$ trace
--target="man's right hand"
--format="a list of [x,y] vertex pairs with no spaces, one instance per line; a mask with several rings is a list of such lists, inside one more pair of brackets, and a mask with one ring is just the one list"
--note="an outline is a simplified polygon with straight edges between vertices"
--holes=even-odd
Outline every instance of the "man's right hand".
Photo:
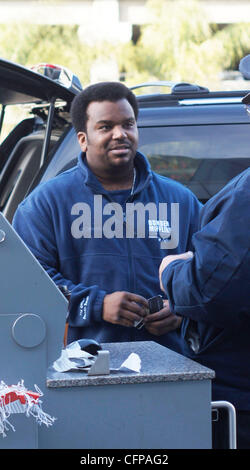
[[106,321],[111,323],[129,327],[133,327],[135,321],[139,321],[147,314],[148,304],[147,300],[143,297],[139,295],[124,291],[117,291],[111,294],[107,294],[104,298],[103,305],[103,319]]

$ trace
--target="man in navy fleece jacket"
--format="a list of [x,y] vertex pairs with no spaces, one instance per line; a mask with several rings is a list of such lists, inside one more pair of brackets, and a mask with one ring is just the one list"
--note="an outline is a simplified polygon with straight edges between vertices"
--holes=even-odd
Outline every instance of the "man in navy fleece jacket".
[[147,340],[153,340],[181,352],[179,330],[181,318],[171,313],[166,300],[163,309],[150,316],[150,320],[140,331],[134,327],[135,323],[144,318],[147,313],[148,298],[161,293],[158,275],[158,268],[163,257],[168,253],[180,253],[192,248],[191,239],[198,226],[200,203],[190,191],[178,183],[153,173],[146,158],[137,151],[138,133],[136,121],[138,112],[136,99],[133,93],[121,83],[107,82],[89,86],[74,99],[71,111],[73,124],[77,134],[81,150],[77,166],[40,185],[20,204],[13,221],[13,226],[57,285],[66,285],[71,293],[68,343],[83,337],[91,338],[101,342],[113,342]]
[[[238,448],[250,448],[250,167],[224,187],[221,191],[207,202],[201,212],[200,230],[193,236],[194,253],[189,252],[164,258],[159,271],[162,288],[168,297],[171,311],[183,316],[182,331],[184,348],[183,353],[215,371],[216,375],[212,388],[213,400],[227,400],[235,406],[237,417]],[[215,432],[214,446],[218,448],[225,447],[227,443],[222,436],[226,434],[226,426],[221,435]]]
[[[189,252],[172,256],[166,256],[161,263],[159,271],[161,287],[168,296],[171,312],[183,315],[182,330],[184,354],[215,370],[216,374],[212,389],[213,400],[227,400],[235,405],[237,420],[237,448],[250,448],[250,285],[250,167],[232,180],[216,195],[208,201],[202,209],[199,231],[193,236],[194,253]],[[214,435],[214,446],[220,448],[226,446],[225,427],[221,434],[215,430]],[[242,100],[250,114],[250,92]]]

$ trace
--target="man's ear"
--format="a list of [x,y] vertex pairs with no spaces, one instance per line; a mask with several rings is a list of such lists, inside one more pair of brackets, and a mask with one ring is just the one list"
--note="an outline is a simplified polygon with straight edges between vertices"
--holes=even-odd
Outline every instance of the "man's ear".
[[85,132],[81,131],[82,132],[78,132],[77,135],[78,140],[80,147],[82,151],[82,152],[86,152],[87,150],[87,136]]

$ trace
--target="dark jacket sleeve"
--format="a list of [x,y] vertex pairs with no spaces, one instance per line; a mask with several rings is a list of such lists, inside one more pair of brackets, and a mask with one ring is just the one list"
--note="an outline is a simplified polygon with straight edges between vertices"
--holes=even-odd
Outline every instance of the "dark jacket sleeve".
[[59,266],[59,261],[56,242],[56,236],[52,218],[49,208],[45,201],[38,203],[33,197],[32,201],[28,199],[20,205],[15,214],[12,225],[16,231],[39,262],[55,283],[58,286],[62,285],[67,286],[71,294],[70,303],[70,325],[76,327],[88,326],[93,322],[102,320],[102,316],[103,300],[106,292],[102,290],[96,285],[87,287],[80,283],[75,284],[70,280],[65,278],[60,271]]
[[224,327],[230,323],[237,321],[237,316],[250,315],[250,254],[250,177],[240,179],[230,184],[202,209],[201,222],[201,228],[193,237],[194,255],[193,259],[173,261],[164,271],[162,275],[162,282],[170,302],[171,307],[174,312],[197,321],[203,321],[211,323],[219,327]]

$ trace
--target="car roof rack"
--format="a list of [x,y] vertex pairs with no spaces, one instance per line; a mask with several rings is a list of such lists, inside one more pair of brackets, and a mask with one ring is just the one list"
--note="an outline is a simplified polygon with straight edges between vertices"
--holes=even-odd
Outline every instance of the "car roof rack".
[[208,88],[198,85],[190,83],[182,82],[160,81],[155,82],[150,82],[142,83],[129,88],[132,90],[139,89],[145,87],[167,87],[171,89],[169,93],[160,92],[154,93],[151,92],[147,94],[137,94],[136,96],[138,103],[141,107],[155,106],[165,106],[166,104],[176,106],[177,104],[181,105],[196,104],[204,104],[206,101],[210,104],[217,104],[219,99],[225,103],[238,103],[249,90],[214,91],[210,91]]
[[200,86],[200,85],[183,82],[181,82],[174,85],[171,91],[172,94],[177,94],[182,93],[180,94],[191,93],[209,93],[209,89],[205,87]]
[[171,94],[180,94],[193,93],[209,93],[209,89],[205,87],[195,84],[184,82],[162,81],[158,81],[154,82],[147,82],[143,83],[130,87],[131,90],[134,90],[146,87],[166,87],[171,88]]
[[131,90],[133,90],[146,87],[159,87],[163,86],[166,87],[171,88],[177,84],[179,82],[167,81],[157,81],[155,82],[147,82],[141,83],[137,85],[130,87]]
[[149,82],[143,83],[130,87],[131,90],[137,90],[141,88],[148,87],[166,87],[171,89],[169,93],[160,92],[154,93],[150,92],[150,93],[137,94],[136,96],[140,106],[147,106],[147,102],[153,105],[153,103],[160,105],[167,101],[169,105],[175,105],[181,100],[189,98],[201,98],[205,96],[209,96],[210,92],[208,88],[203,87],[199,85],[185,82],[161,81],[154,82]]

